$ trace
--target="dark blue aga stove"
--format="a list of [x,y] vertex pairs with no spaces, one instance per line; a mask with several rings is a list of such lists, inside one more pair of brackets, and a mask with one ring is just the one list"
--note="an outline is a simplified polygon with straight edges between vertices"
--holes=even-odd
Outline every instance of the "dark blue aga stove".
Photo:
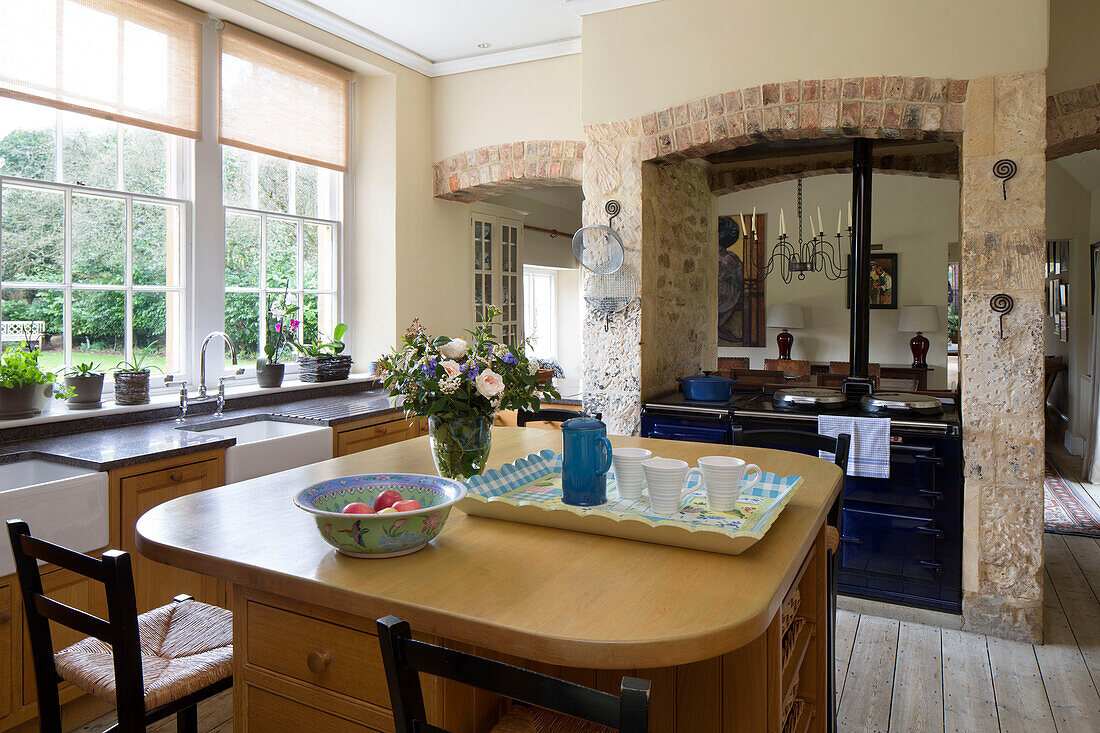
[[781,429],[817,432],[817,413],[891,418],[890,479],[847,477],[840,532],[841,541],[838,589],[841,594],[960,614],[961,610],[962,508],[962,451],[960,421],[955,404],[945,399],[942,408],[922,413],[890,408],[871,413],[860,407],[858,397],[831,407],[781,405],[768,393],[736,393],[728,403],[688,402],[678,393],[642,405],[642,436],[731,445],[737,430]]

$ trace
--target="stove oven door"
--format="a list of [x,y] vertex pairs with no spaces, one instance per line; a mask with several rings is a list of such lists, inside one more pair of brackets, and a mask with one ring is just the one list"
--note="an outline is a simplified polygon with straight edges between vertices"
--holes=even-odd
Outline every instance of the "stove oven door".
[[721,419],[683,419],[657,415],[642,415],[641,437],[718,444],[731,444],[731,433],[728,421]]
[[841,539],[839,583],[844,591],[865,597],[907,602],[915,605],[948,610],[954,597],[952,584],[945,579],[951,574],[945,571],[945,534],[934,519],[910,514],[863,510],[845,506],[843,514],[843,531]]
[[846,480],[845,500],[887,506],[902,510],[916,510],[926,512],[935,512],[943,508],[948,499],[955,499],[956,485],[946,480],[944,469],[948,463],[934,445],[912,445],[893,443],[890,449],[890,478],[885,480],[849,476]]

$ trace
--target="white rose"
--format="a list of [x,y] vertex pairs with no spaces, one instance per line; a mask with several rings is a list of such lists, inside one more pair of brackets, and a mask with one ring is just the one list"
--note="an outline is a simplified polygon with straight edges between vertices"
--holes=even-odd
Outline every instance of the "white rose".
[[484,369],[478,376],[476,380],[476,387],[478,392],[487,399],[491,399],[501,393],[504,389],[503,381],[500,375],[489,369]]
[[440,365],[445,371],[449,377],[455,377],[461,374],[461,368],[459,364],[453,360],[446,360],[440,363]]
[[442,355],[450,359],[455,360],[463,358],[467,352],[467,344],[464,339],[456,338],[440,346],[439,349]]

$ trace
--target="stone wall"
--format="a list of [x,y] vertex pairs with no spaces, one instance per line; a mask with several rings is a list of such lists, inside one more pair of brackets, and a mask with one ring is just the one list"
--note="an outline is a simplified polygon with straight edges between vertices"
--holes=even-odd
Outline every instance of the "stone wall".
[[717,198],[709,191],[707,163],[692,160],[670,165],[642,164],[642,180],[641,397],[646,399],[676,390],[678,377],[715,369],[717,362]]
[[[961,248],[962,293],[961,347],[964,453],[966,459],[964,525],[964,624],[967,629],[1032,641],[1042,640],[1042,567],[1044,426],[1043,415],[1043,255],[1045,243],[1045,76],[1038,72],[972,80],[966,104],[962,153]],[[1015,300],[1014,310],[1004,318],[1004,339],[1000,335],[1000,317],[989,308],[992,295],[1005,292]],[[994,163],[1003,158],[1015,160],[1019,171],[1005,188],[991,173]]]
[[497,195],[533,188],[553,186],[576,186],[581,182],[585,142],[574,140],[532,140],[486,146],[463,152],[434,164],[434,197],[463,202],[479,201]]
[[[684,207],[681,197],[699,186],[690,168],[662,169],[645,161],[677,162],[766,140],[814,137],[955,140],[962,131],[961,235],[964,305],[961,346],[965,460],[964,623],[968,629],[1034,641],[1042,637],[1042,594],[1042,274],[1045,209],[1045,79],[1042,72],[977,80],[971,93],[966,80],[892,77],[792,81],[717,94],[630,120],[586,127],[584,224],[605,223],[603,204],[611,197],[622,202],[622,215],[615,222],[627,246],[626,263],[642,280],[642,305],[613,318],[606,334],[603,319],[588,313],[585,322],[585,408],[603,411],[610,433],[629,434],[638,430],[641,395],[668,382],[672,370],[693,371],[697,364],[708,364],[715,342],[690,338],[691,331],[711,327],[705,310],[714,299],[712,290],[678,302],[674,293],[686,294],[683,245],[671,231],[690,232],[691,241],[703,236],[703,203]],[[1005,338],[1000,338],[998,318],[989,309],[990,296],[1002,292],[1012,295],[1017,307],[1005,320]],[[1004,156],[1016,161],[1020,171],[1008,184],[1008,201],[991,169]],[[660,321],[678,318],[678,328]]]
[[1100,148],[1100,83],[1060,92],[1047,98],[1047,158],[1052,159],[1074,153]]

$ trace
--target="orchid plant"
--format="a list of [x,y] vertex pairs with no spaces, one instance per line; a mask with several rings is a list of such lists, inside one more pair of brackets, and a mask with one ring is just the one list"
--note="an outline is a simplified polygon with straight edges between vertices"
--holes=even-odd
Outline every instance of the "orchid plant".
[[266,363],[270,365],[278,365],[281,350],[295,335],[300,323],[295,317],[298,311],[298,304],[288,302],[288,294],[289,280],[287,284],[281,297],[274,299],[270,310],[275,321],[274,325],[275,335],[274,339],[267,342],[264,347],[264,352],[267,358]]
[[379,360],[383,386],[394,396],[401,396],[406,414],[447,419],[489,417],[497,409],[516,409],[537,410],[541,399],[560,397],[552,385],[539,385],[534,379],[539,367],[524,354],[527,342],[517,345],[505,345],[494,335],[493,322],[502,315],[494,308],[489,308],[486,320],[474,329],[465,331],[469,338],[433,337],[426,333],[417,320],[413,322],[397,347]]

